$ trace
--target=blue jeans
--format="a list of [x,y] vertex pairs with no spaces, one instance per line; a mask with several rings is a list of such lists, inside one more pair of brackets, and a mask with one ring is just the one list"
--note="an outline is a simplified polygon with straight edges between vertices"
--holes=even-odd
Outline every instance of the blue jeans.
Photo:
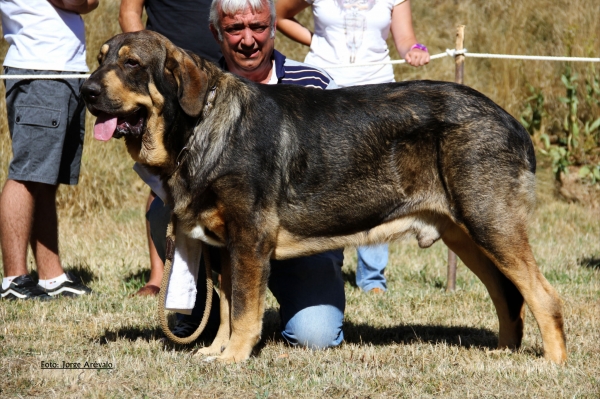
[[375,288],[379,288],[385,291],[387,290],[386,277],[385,279],[384,273],[388,260],[388,244],[383,244],[379,245],[358,247],[357,252],[358,258],[356,276],[356,284],[364,291],[369,291]]
[[[272,260],[268,286],[280,305],[282,337],[291,345],[299,345],[313,349],[325,348],[339,345],[343,340],[342,328],[345,303],[344,282],[342,278],[343,250],[336,250],[310,256],[284,260]],[[151,235],[159,255],[164,261],[166,229],[170,218],[171,211],[157,196],[146,215],[150,223]],[[205,267],[201,263],[198,279],[196,303],[191,317],[201,319],[206,298]],[[207,329],[218,327],[219,321],[219,300],[217,294],[213,293],[213,303]],[[210,258],[212,267],[218,270],[220,266],[219,249],[212,247]]]

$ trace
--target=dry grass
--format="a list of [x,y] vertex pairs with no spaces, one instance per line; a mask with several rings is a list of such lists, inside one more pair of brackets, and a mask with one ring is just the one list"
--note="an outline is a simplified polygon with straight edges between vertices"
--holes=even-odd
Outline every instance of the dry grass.
[[[65,266],[82,274],[96,293],[92,296],[75,300],[63,299],[48,303],[0,303],[0,373],[4,376],[0,396],[51,397],[192,397],[496,397],[599,397],[600,343],[600,259],[598,214],[578,205],[562,203],[554,199],[552,176],[542,168],[538,190],[539,204],[532,218],[530,231],[532,244],[541,269],[563,297],[570,359],[562,368],[543,360],[539,330],[529,313],[522,350],[516,353],[494,351],[498,323],[490,300],[482,284],[460,264],[456,293],[445,293],[445,247],[438,243],[428,250],[420,250],[415,242],[393,244],[388,273],[390,290],[385,296],[370,296],[360,292],[352,283],[356,261],[353,251],[348,251],[345,265],[347,304],[344,345],[320,353],[286,347],[277,334],[277,305],[270,295],[261,352],[242,365],[208,364],[190,356],[190,348],[163,346],[156,318],[156,300],[129,297],[141,283],[146,258],[142,219],[143,197],[136,203],[124,203],[119,212],[93,213],[72,219],[62,210],[61,248]],[[115,370],[40,370],[41,361],[67,362],[106,361],[113,363]]]
[[[190,348],[163,346],[156,318],[156,303],[154,299],[129,297],[142,283],[148,262],[144,232],[143,213],[146,190],[131,171],[131,162],[121,141],[94,142],[88,134],[85,145],[81,182],[77,187],[62,187],[59,194],[61,251],[65,267],[80,273],[95,291],[95,295],[75,300],[62,299],[48,303],[0,303],[0,397],[18,396],[29,397],[367,397],[600,397],[600,214],[586,207],[557,201],[546,159],[540,159],[537,207],[530,226],[531,242],[541,269],[564,300],[570,362],[560,368],[543,360],[539,330],[529,313],[522,350],[516,353],[494,351],[498,322],[484,286],[462,265],[459,269],[456,293],[445,293],[445,248],[439,243],[424,252],[413,241],[393,245],[388,271],[389,293],[376,297],[363,294],[352,284],[356,261],[353,251],[346,251],[346,342],[339,348],[318,352],[289,348],[278,338],[276,303],[270,295],[261,353],[242,365],[207,364],[189,356]],[[565,55],[571,45],[573,55],[590,56],[600,48],[600,11],[594,0],[549,1],[510,3],[494,0],[487,2],[412,2],[419,39],[428,44],[433,54],[452,46],[455,24],[466,23],[466,48],[479,52]],[[527,93],[525,82],[561,95],[560,65],[538,62],[467,60],[466,83],[487,94],[516,116]],[[103,0],[99,10],[87,17],[91,68],[100,43],[118,31],[116,0]],[[417,71],[404,66],[395,67],[399,78],[453,79],[452,61],[445,58]],[[111,361],[115,370],[41,370],[40,361],[87,361]],[[0,92],[0,181],[5,181],[10,149],[4,109],[4,95]],[[302,60],[306,51],[278,37],[278,47],[291,58]]]

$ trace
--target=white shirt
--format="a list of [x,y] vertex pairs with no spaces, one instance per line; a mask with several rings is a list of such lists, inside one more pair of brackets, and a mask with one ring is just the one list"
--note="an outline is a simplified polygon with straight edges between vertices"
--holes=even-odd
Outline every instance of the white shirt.
[[4,66],[27,69],[65,71],[78,72],[89,72],[86,62],[85,32],[83,20],[79,14],[58,9],[53,6],[46,0],[0,0],[0,9],[4,37],[10,46],[4,61]]
[[312,7],[315,29],[309,52],[305,58],[305,62],[325,69],[340,87],[378,83],[394,82],[393,68],[390,64],[384,65],[328,69],[328,66],[351,63],[380,62],[390,60],[388,47],[386,43],[390,31],[392,8],[406,0],[306,0]]

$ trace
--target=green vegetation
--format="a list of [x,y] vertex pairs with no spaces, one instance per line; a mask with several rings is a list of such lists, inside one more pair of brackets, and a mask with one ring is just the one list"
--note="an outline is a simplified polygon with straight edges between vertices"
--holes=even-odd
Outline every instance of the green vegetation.
[[[552,161],[552,169],[558,179],[563,174],[569,174],[569,166],[575,166],[582,181],[594,184],[600,180],[600,116],[600,88],[598,74],[592,66],[587,70],[584,89],[579,88],[579,75],[572,72],[572,65],[566,65],[564,73],[560,76],[565,88],[566,96],[558,97],[558,101],[564,104],[564,116],[562,124],[554,126],[550,133],[546,131],[544,122],[548,115],[544,107],[545,98],[542,90],[529,86],[532,95],[525,100],[525,108],[521,115],[521,122],[540,146],[540,152],[550,157]],[[580,101],[580,97],[584,97],[584,102]]]

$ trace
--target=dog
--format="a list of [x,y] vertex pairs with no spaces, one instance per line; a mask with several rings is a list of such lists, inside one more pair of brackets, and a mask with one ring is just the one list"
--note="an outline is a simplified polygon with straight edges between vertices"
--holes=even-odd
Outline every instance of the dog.
[[529,135],[514,118],[481,93],[465,86],[447,82],[415,81],[325,90],[288,85],[260,85],[223,71],[213,64],[179,48],[157,33],[145,31],[114,36],[100,48],[99,65],[81,89],[89,111],[96,116],[95,137],[102,140],[123,136],[130,156],[161,177],[178,222],[190,236],[222,248],[221,324],[214,342],[200,352],[226,362],[245,361],[260,338],[270,259],[285,259],[344,247],[388,242],[413,235],[424,249],[440,239],[482,280],[492,298],[499,320],[498,347],[517,349],[522,342],[525,304],[529,305],[541,332],[545,357],[559,364],[567,358],[560,297],[539,271],[527,238],[527,218],[534,204],[536,159]]

